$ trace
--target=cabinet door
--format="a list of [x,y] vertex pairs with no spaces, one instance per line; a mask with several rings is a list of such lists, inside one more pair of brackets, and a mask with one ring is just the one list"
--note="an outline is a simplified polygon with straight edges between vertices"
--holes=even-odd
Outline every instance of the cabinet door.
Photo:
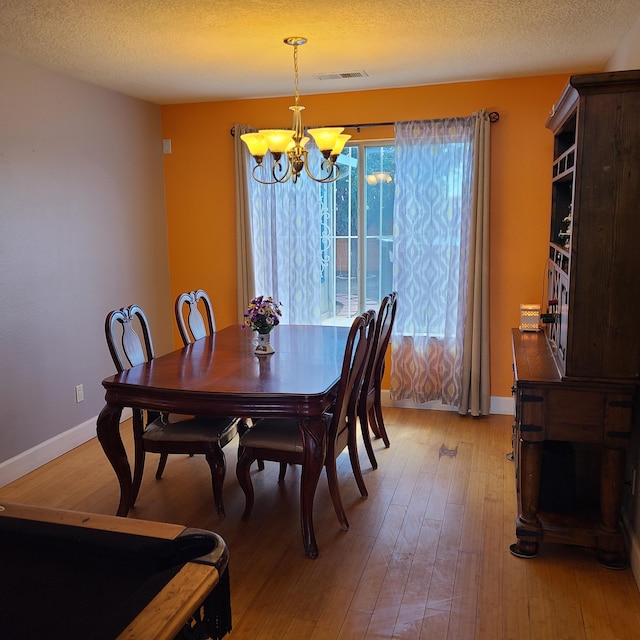
[[566,372],[567,342],[568,316],[569,312],[569,277],[561,270],[557,270],[558,306],[558,314],[557,318],[558,330],[557,356],[559,365],[562,372]]
[[567,329],[569,306],[569,277],[563,270],[563,264],[560,260],[557,262],[550,259],[548,263],[547,276],[547,290],[549,301],[549,311],[554,314],[554,322],[545,324],[548,340],[560,370],[564,374],[566,367],[567,339]]

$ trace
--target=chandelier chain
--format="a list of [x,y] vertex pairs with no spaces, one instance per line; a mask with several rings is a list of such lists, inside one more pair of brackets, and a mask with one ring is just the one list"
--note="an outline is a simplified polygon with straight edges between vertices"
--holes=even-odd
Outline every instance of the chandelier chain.
[[293,55],[294,61],[294,86],[295,106],[299,106],[299,101],[298,78],[298,44],[294,42],[294,51]]

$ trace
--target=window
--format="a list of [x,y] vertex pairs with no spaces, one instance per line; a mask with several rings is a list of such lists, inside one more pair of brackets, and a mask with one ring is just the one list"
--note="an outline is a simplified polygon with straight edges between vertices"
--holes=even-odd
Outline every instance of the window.
[[395,161],[393,144],[376,142],[360,142],[347,146],[338,160],[341,168],[341,176],[336,182],[323,185],[321,192],[323,207],[321,244],[322,266],[322,320],[324,324],[348,325],[356,315],[369,308],[377,308],[384,296],[392,291],[393,217],[395,190]]
[[[262,185],[251,178],[250,167],[246,165],[249,260],[254,277],[253,289],[259,294],[271,295],[283,304],[283,324],[349,324],[354,316],[369,308],[377,308],[385,294],[396,291],[399,300],[392,342],[390,398],[423,403],[438,399],[467,413],[471,395],[473,416],[489,412],[488,359],[488,254],[489,116],[482,110],[469,117],[395,123],[393,141],[357,142],[347,147],[338,159],[343,173],[335,183],[323,184],[302,178],[297,184]],[[467,314],[467,291],[471,291],[474,313]],[[310,159],[321,157],[309,141]],[[475,346],[465,350],[465,334]],[[483,408],[475,408],[481,396]]]

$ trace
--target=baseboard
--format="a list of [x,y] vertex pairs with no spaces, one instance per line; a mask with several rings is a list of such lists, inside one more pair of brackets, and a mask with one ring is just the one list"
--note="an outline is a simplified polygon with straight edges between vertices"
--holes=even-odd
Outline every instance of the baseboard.
[[[0,463],[0,487],[12,482],[91,439],[96,436],[96,416],[6,461]],[[131,409],[123,409],[121,421],[131,417]]]
[[[457,407],[453,406],[445,405],[440,401],[434,401],[422,404],[418,404],[412,401],[391,401],[389,390],[382,390],[381,397],[383,406],[406,408],[411,408],[429,410],[457,411]],[[510,396],[508,397],[491,397],[490,414],[514,415],[514,399]]]
[[515,405],[513,396],[505,397],[497,397],[491,396],[491,403],[490,412],[493,414],[509,415],[514,416],[515,414]]

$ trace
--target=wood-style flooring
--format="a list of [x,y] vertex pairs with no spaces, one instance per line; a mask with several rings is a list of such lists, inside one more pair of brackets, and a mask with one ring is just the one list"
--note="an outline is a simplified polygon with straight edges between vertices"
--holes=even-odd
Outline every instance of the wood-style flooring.
[[[507,549],[514,540],[516,502],[513,464],[505,456],[511,449],[511,417],[463,418],[452,412],[384,408],[391,445],[387,450],[379,439],[374,442],[379,468],[373,472],[362,449],[361,460],[370,498],[360,499],[345,453],[339,460],[342,492],[351,530],[341,531],[331,504],[324,475],[320,479],[315,506],[315,525],[320,554],[316,561],[304,558],[300,532],[298,502],[299,468],[290,467],[283,485],[277,483],[278,465],[267,462],[265,471],[252,473],[257,502],[249,522],[240,521],[245,500],[235,478],[235,441],[226,448],[228,471],[225,483],[226,519],[220,520],[215,513],[208,466],[201,457],[170,456],[162,481],[154,478],[157,457],[149,454],[142,489],[130,517],[171,522],[215,530],[225,538],[229,548],[234,628],[229,638],[259,640],[403,639],[408,640],[640,640],[640,595],[630,570],[612,571],[599,566],[592,551],[571,546],[543,544],[537,558],[525,560],[513,557]],[[118,483],[96,439],[0,489],[0,499],[39,505],[113,515],[118,503]],[[131,444],[129,422],[121,426],[128,448]]]

